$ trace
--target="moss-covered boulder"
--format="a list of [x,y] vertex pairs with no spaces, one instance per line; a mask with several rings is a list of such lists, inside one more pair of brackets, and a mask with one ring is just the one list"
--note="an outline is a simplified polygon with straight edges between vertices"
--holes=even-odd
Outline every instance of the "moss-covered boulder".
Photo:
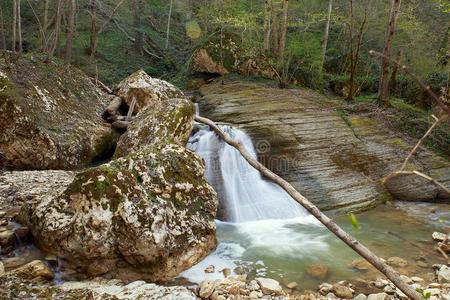
[[46,63],[37,56],[16,56],[5,53],[0,58],[0,168],[27,169],[70,169],[89,164],[113,146],[118,136],[109,125],[102,121],[100,114],[109,101],[109,97],[94,86],[86,75],[79,70],[70,66],[52,62]]
[[106,164],[80,172],[66,190],[56,197],[49,198],[37,203],[24,206],[19,219],[28,225],[40,248],[61,258],[65,264],[91,276],[106,275],[126,280],[143,279],[153,281],[163,281],[171,279],[206,256],[216,245],[214,220],[218,203],[215,191],[211,187],[203,178],[205,169],[203,162],[197,155],[181,146],[174,144],[167,144],[147,148]]
[[169,100],[158,102],[153,105],[146,108],[142,111],[131,121],[126,133],[120,139],[116,148],[115,157],[125,156],[132,152],[140,150],[153,145],[169,143],[174,143],[183,146],[185,146],[193,128],[195,109],[193,103],[186,99],[169,99]]
[[183,93],[178,88],[166,81],[154,78],[145,73],[143,70],[139,70],[120,82],[116,88],[116,92],[118,96],[122,97],[126,105],[130,106],[134,97],[136,100],[136,105],[133,112],[138,112],[148,106],[152,106],[161,101],[173,98],[178,98],[183,97]]

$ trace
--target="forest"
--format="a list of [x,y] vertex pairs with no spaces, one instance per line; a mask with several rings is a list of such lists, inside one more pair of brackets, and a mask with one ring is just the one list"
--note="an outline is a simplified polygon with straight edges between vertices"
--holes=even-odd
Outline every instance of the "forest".
[[450,299],[450,0],[0,0],[0,299],[24,299],[287,300],[346,299],[363,300]]

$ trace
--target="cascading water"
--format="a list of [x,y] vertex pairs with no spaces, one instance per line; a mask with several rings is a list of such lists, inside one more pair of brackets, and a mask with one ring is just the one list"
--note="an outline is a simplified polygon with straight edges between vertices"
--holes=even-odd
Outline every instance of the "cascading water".
[[[188,147],[202,157],[206,164],[206,179],[215,187],[218,192],[225,210],[226,220],[237,223],[269,219],[288,219],[308,216],[307,211],[297,203],[282,189],[277,185],[264,179],[259,172],[250,165],[235,148],[222,141],[214,132],[207,129],[200,129],[190,140]],[[242,131],[228,126],[221,126],[222,130],[232,138],[239,141],[256,159],[256,152],[249,136]]]

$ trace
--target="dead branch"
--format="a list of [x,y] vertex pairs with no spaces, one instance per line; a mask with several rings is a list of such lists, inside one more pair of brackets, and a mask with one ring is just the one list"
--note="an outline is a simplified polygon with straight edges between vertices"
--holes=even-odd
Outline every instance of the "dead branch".
[[99,80],[95,78],[90,77],[90,80],[98,87],[102,89],[106,92],[111,95],[115,95],[113,91],[106,85]]
[[409,160],[414,154],[422,144],[424,141],[428,136],[434,129],[438,124],[441,121],[436,116],[432,115],[432,117],[435,121],[432,125],[428,130],[417,143],[415,146],[408,155],[405,160],[401,168],[400,167],[400,171],[403,171],[406,167],[407,164]]
[[131,103],[126,117],[125,120],[128,121],[131,119],[136,103],[136,97],[133,97],[132,101]]
[[116,128],[117,129],[125,129],[125,131],[128,127],[129,123],[130,122],[126,121],[119,120],[112,123],[112,127]]
[[428,86],[416,75],[405,65],[403,65],[392,59],[380,53],[370,49],[369,54],[372,56],[376,56],[385,59],[389,64],[394,65],[402,69],[403,70],[413,78],[424,91],[428,93],[428,94],[441,108],[443,110],[449,115],[450,115],[450,107],[446,105],[442,99],[431,90],[430,86]]
[[441,183],[431,177],[416,170],[412,170],[414,171],[395,171],[389,174],[389,175],[382,179],[382,183],[384,183],[387,181],[399,176],[404,175],[416,175],[421,177],[431,182],[435,185],[440,188],[448,194],[450,195],[450,189],[445,186]]
[[224,141],[238,150],[248,163],[266,177],[274,182],[284,189],[291,197],[311,213],[317,219],[334,234],[351,248],[375,267],[389,279],[406,295],[412,299],[419,300],[423,298],[418,293],[403,281],[395,270],[389,266],[367,248],[343,230],[332,220],[324,214],[313,204],[303,196],[286,181],[268,169],[254,158],[246,149],[243,145],[226,134],[212,121],[206,118],[195,116],[196,121],[210,126]]

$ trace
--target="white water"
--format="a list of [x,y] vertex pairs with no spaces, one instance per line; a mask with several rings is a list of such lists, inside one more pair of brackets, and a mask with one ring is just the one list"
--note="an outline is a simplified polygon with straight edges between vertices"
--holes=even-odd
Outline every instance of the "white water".
[[[247,162],[235,148],[220,140],[214,132],[207,129],[200,129],[190,140],[188,147],[193,150],[205,160],[206,166],[206,179],[218,190],[222,192],[223,203],[226,213],[227,221],[239,223],[259,220],[276,219],[288,219],[308,216],[307,211],[296,202],[281,188],[277,185],[264,179],[259,172],[251,166]],[[256,152],[249,136],[242,131],[228,126],[221,126],[222,130],[241,143],[256,159]]]

